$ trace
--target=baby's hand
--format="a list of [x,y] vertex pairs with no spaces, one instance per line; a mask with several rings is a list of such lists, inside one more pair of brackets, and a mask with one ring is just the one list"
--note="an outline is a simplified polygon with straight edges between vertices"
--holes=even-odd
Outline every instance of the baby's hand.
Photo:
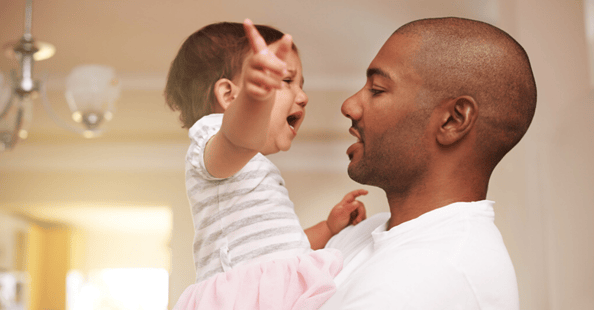
[[252,100],[261,101],[268,99],[274,95],[274,90],[281,87],[283,78],[287,74],[285,61],[288,53],[292,50],[292,37],[286,34],[278,41],[268,46],[251,20],[246,19],[243,25],[253,53],[247,57],[242,71],[243,79],[243,85],[242,89]]
[[328,227],[333,235],[336,234],[349,225],[355,225],[366,219],[366,210],[363,203],[355,199],[359,196],[368,194],[368,190],[361,189],[352,191],[345,195],[341,202],[338,203],[331,211],[328,217],[327,222]]

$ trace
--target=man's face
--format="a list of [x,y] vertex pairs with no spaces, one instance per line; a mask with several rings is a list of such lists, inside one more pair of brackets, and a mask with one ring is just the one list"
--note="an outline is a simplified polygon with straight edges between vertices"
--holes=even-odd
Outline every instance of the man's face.
[[429,109],[421,109],[416,99],[423,82],[412,66],[412,57],[418,48],[417,40],[399,35],[394,35],[385,43],[367,69],[367,83],[362,89],[344,102],[341,110],[344,115],[352,120],[351,134],[358,138],[357,142],[350,146],[347,151],[350,161],[348,168],[349,176],[358,183],[373,185],[386,189],[404,191],[414,183],[426,170],[429,156],[425,146],[427,141],[425,131],[430,113]]

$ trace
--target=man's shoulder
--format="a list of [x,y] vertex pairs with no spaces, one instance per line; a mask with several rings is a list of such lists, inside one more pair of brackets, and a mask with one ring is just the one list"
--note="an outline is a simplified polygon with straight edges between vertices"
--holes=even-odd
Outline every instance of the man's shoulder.
[[[374,294],[376,300],[385,300],[402,306],[419,305],[423,308],[429,308],[433,305],[452,305],[448,308],[477,309],[486,305],[503,305],[497,309],[517,309],[517,288],[514,271],[504,246],[498,242],[500,238],[493,230],[489,221],[474,221],[465,215],[458,217],[449,217],[447,222],[440,217],[425,217],[387,233],[374,233],[377,242],[369,241],[365,259],[359,260],[357,266],[349,266],[350,274],[339,288],[339,293],[349,300],[346,304],[359,302],[359,298],[369,303],[364,294]],[[424,221],[425,225],[415,225],[420,221]]]

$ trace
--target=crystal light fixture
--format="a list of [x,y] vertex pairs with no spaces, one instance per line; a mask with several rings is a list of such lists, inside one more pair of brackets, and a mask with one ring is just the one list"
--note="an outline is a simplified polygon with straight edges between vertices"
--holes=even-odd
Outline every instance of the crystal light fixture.
[[32,108],[33,100],[40,97],[47,113],[57,124],[67,129],[78,133],[89,139],[99,135],[103,132],[99,127],[103,122],[108,121],[112,118],[115,104],[120,94],[120,84],[113,68],[100,65],[83,65],[75,67],[67,77],[65,96],[75,122],[80,123],[80,127],[71,125],[60,118],[53,110],[47,98],[46,82],[47,78],[40,80],[33,79],[33,66],[35,62],[52,57],[55,52],[55,47],[48,43],[35,41],[31,34],[32,6],[32,0],[26,0],[24,36],[19,40],[5,44],[5,55],[18,61],[19,65],[19,71],[15,72],[8,78],[0,72],[0,152],[13,148],[20,139],[26,139],[28,135],[28,129],[32,119]]

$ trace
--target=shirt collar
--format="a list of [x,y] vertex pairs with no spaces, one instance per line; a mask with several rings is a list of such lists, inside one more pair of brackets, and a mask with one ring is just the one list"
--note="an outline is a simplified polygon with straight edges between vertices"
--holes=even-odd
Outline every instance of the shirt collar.
[[395,238],[396,240],[409,235],[420,227],[426,229],[427,227],[436,226],[449,219],[462,216],[484,217],[494,222],[494,212],[493,208],[494,202],[489,200],[483,200],[474,202],[456,202],[433,210],[423,214],[416,218],[400,224],[387,230],[388,222],[384,223],[375,229],[372,233],[374,244],[376,248],[388,241],[393,242]]

